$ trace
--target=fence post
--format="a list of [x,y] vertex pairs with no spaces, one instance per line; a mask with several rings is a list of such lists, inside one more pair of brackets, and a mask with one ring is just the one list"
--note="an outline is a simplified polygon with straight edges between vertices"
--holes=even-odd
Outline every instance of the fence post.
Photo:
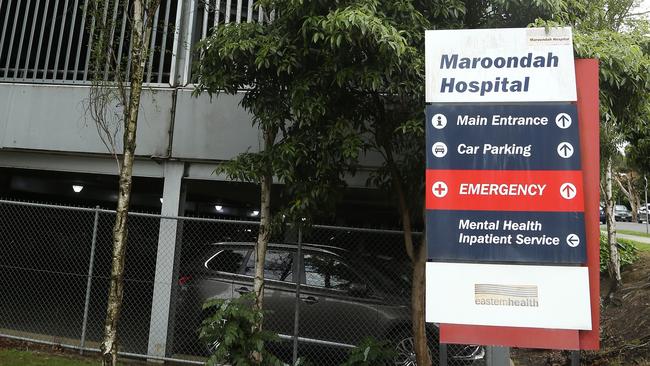
[[302,228],[298,226],[298,239],[297,258],[296,283],[296,292],[294,312],[294,320],[293,343],[293,350],[292,365],[295,365],[297,361],[298,345],[299,328],[300,306],[300,291],[302,272]]
[[439,365],[442,366],[448,366],[448,348],[446,343],[439,343]]
[[94,259],[96,244],[98,226],[99,214],[99,206],[96,206],[94,219],[92,239],[91,248],[88,271],[87,284],[85,298],[84,312],[83,317],[82,330],[80,342],[80,354],[83,355],[85,345],[89,306],[92,282],[93,271],[94,263]]

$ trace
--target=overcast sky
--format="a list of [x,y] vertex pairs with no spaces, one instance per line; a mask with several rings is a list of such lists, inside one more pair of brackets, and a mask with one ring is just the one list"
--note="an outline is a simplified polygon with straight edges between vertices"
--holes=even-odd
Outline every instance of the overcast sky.
[[[638,11],[650,11],[650,0],[642,0],[642,2],[640,6],[639,7]],[[647,14],[646,13],[646,17],[650,18],[650,16]]]

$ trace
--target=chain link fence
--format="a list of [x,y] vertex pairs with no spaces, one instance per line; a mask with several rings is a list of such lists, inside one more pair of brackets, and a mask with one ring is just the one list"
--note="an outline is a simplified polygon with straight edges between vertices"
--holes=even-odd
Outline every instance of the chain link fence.
[[[396,351],[395,365],[414,365],[410,315],[410,264],[405,253],[402,232],[394,231],[318,226],[302,231],[287,226],[273,237],[266,256],[265,273],[265,328],[278,334],[281,340],[268,345],[270,350],[288,363],[298,356],[315,365],[336,365],[345,360],[348,351],[367,337],[389,341]],[[198,329],[202,318],[201,303],[210,298],[235,298],[252,291],[255,257],[253,249],[258,229],[258,222],[163,216],[131,212],[128,221],[124,303],[118,331],[121,351],[128,355],[151,359],[164,359],[201,364],[210,349],[198,341]],[[102,338],[112,255],[112,228],[116,213],[108,210],[57,206],[0,200],[0,294],[0,336],[57,344],[79,349],[97,351]],[[431,323],[427,330],[433,365],[468,365],[482,362],[484,348],[475,346],[439,346],[437,328]]]

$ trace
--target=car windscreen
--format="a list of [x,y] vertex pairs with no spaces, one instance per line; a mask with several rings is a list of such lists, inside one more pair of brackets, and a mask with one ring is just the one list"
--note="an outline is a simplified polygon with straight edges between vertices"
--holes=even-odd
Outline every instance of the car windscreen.
[[221,249],[207,259],[205,263],[205,267],[211,270],[230,273],[238,273],[247,254],[248,250],[244,249],[231,249],[227,248],[225,249]]
[[410,265],[407,263],[401,263],[395,260],[388,261],[382,258],[371,256],[358,256],[355,258],[350,258],[350,264],[358,271],[363,272],[364,277],[371,281],[370,285],[382,292],[388,295],[402,295],[408,293],[411,287],[410,274]]

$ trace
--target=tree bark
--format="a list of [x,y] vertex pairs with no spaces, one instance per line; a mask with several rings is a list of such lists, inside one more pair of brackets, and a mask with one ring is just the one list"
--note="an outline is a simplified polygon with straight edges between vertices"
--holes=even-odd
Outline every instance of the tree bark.
[[628,172],[630,173],[622,174],[624,177],[624,185],[618,177],[614,177],[617,184],[628,200],[630,204],[631,212],[631,218],[632,222],[638,222],[638,210],[640,206],[640,198],[638,193],[633,184],[634,176],[632,172]]
[[133,66],[131,74],[129,99],[129,103],[125,111],[122,160],[119,175],[119,189],[115,223],[113,229],[113,245],[112,264],[106,316],[104,328],[104,337],[101,344],[102,360],[102,366],[117,365],[118,340],[117,329],[122,307],[124,266],[127,243],[127,222],[132,184],[132,174],[136,145],[136,139],[138,116],[147,50],[148,36],[143,23],[144,6],[141,0],[134,0],[133,5],[133,13],[132,54]]
[[[256,258],[255,261],[255,274],[253,286],[254,296],[254,309],[263,310],[264,290],[265,285],[264,276],[264,268],[267,248],[271,233],[271,210],[270,212],[272,181],[273,177],[271,167],[267,166],[260,182],[260,223],[257,241],[255,247]],[[274,143],[276,132],[270,127],[263,127],[264,142],[265,144],[264,148],[267,153]],[[262,361],[261,354],[255,352],[250,356],[254,364],[260,364]],[[262,322],[254,325],[258,331],[262,331]]]
[[411,260],[412,266],[411,311],[412,323],[412,331],[417,365],[431,365],[427,342],[425,315],[425,287],[426,237],[423,237],[421,244],[416,247],[413,242],[411,218],[411,211],[408,205],[406,195],[399,172],[393,160],[391,151],[387,148],[385,148],[387,159],[391,171],[391,175],[397,196],[402,221],[405,249]]
[[426,240],[424,236],[422,242],[414,252],[413,269],[413,276],[411,294],[412,329],[414,336],[414,341],[417,365],[431,365],[432,363],[428,349],[426,332],[425,309],[425,280],[426,258]]
[[606,168],[606,173],[605,177],[606,183],[605,195],[607,230],[607,241],[610,253],[610,260],[608,266],[608,271],[612,279],[615,279],[617,285],[621,283],[620,264],[620,257],[618,251],[616,235],[616,224],[614,218],[614,201],[612,191],[612,161],[611,157],[607,159]]

